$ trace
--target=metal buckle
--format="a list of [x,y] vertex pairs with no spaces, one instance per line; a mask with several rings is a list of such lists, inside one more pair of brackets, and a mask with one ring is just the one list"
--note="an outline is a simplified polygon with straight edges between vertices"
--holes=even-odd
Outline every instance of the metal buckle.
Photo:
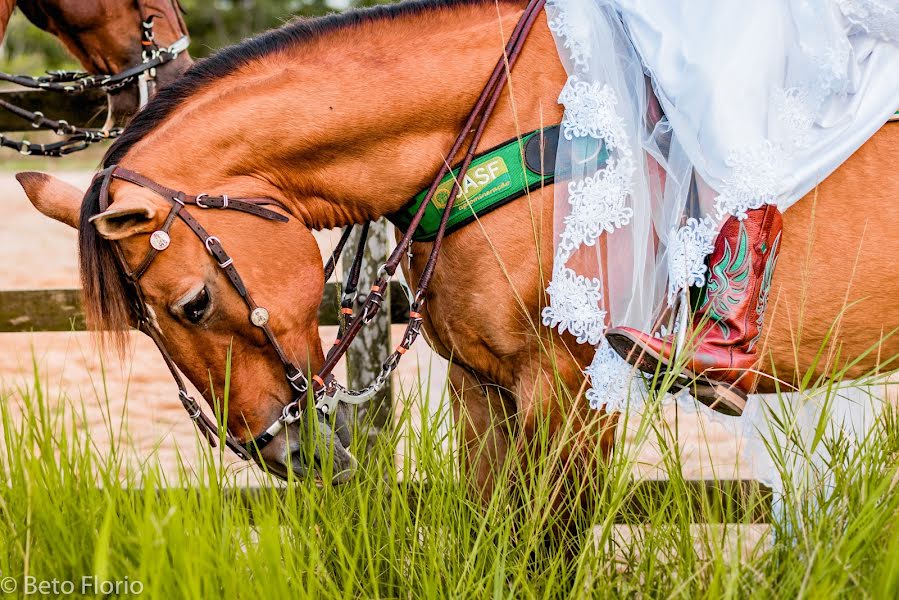
[[340,401],[336,396],[336,389],[333,394],[324,393],[321,397],[317,399],[315,406],[316,410],[320,411],[324,415],[331,415],[338,406]]
[[355,291],[351,293],[344,292],[341,296],[341,306],[351,306],[355,303],[357,296],[358,298],[358,293]]
[[299,420],[302,413],[297,402],[293,401],[283,407],[282,414],[279,420],[285,425],[289,425]]
[[213,241],[221,246],[220,240],[215,236],[210,236],[203,242],[206,248],[209,253],[215,255],[211,248],[211,244]]
[[183,390],[179,390],[179,395],[182,399],[182,403],[187,410],[189,416],[192,420],[197,421],[201,414],[201,410],[199,404]]
[[197,196],[195,200],[196,205],[202,209],[208,209],[212,208],[212,207],[202,203],[202,199],[207,197],[210,196],[206,193],[202,193],[198,195]]

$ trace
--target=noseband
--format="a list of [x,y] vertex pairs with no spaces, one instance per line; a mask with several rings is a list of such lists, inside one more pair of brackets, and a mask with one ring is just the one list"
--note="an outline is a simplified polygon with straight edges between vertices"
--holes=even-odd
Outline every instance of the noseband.
[[[231,198],[227,196],[191,195],[165,187],[138,173],[116,165],[110,166],[96,175],[101,179],[100,211],[109,209],[109,186],[113,179],[123,180],[152,191],[172,203],[163,227],[149,235],[150,248],[135,270],[130,269],[118,244],[113,244],[120,268],[135,292],[134,312],[140,329],[154,341],[179,387],[179,398],[190,417],[210,444],[215,446],[218,434],[216,423],[202,412],[197,402],[191,397],[152,317],[139,282],[155,258],[170,245],[170,228],[178,218],[197,236],[247,305],[249,322],[261,329],[283,365],[286,379],[298,395],[284,407],[280,418],[253,439],[243,442],[227,431],[224,438],[226,445],[244,459],[254,458],[283,428],[299,420],[308,399],[313,400],[315,409],[326,416],[332,414],[340,404],[360,404],[372,399],[389,379],[402,357],[421,334],[422,308],[456,198],[486,126],[534,22],[545,4],[545,0],[530,0],[512,33],[503,55],[499,60],[447,156],[451,158],[458,156],[465,141],[469,141],[442,214],[440,225],[427,261],[410,304],[409,320],[401,342],[383,363],[381,371],[369,387],[351,392],[336,382],[332,372],[364,325],[369,323],[380,309],[390,280],[411,247],[413,235],[424,216],[426,208],[449,170],[449,161],[445,161],[433,180],[424,199],[402,238],[387,261],[378,269],[378,277],[366,297],[359,315],[354,315],[352,310],[369,224],[364,224],[357,251],[345,287],[341,304],[345,322],[318,373],[307,378],[306,373],[291,362],[269,325],[270,312],[254,302],[230,256],[218,238],[210,234],[191,214],[188,206],[204,209],[235,210],[271,221],[288,222],[289,218],[265,206],[274,206],[287,212],[285,207],[271,198]],[[351,225],[345,229],[335,250],[325,267],[325,279],[329,278],[352,230]]]
[[[158,15],[148,14],[143,2],[137,1],[141,22],[141,62],[114,74],[101,74],[93,75],[78,71],[52,71],[41,77],[0,73],[0,81],[7,81],[24,87],[66,94],[79,94],[89,90],[99,89],[109,93],[131,84],[137,84],[139,99],[139,108],[143,108],[151,97],[157,74],[157,68],[173,61],[188,48],[190,41],[186,32],[170,46],[161,49],[155,40],[154,20]],[[12,148],[24,155],[47,156],[59,157],[82,150],[94,143],[119,136],[123,128],[111,128],[111,115],[107,125],[102,128],[84,128],[72,125],[64,120],[49,119],[41,111],[30,111],[4,100],[0,100],[0,107],[31,123],[33,128],[52,131],[59,136],[66,136],[66,140],[45,144],[38,144],[23,140],[11,140],[0,134],[0,147]],[[172,0],[173,10],[183,11],[179,0]]]

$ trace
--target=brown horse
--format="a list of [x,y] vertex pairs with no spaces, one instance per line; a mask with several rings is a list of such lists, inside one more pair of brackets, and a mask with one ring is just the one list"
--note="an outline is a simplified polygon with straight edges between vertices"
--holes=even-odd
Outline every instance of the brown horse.
[[[155,39],[159,47],[167,47],[188,33],[177,0],[0,0],[0,40],[4,39],[8,23],[14,9],[18,7],[31,23],[56,37],[90,74],[116,74],[141,63],[142,21],[152,16]],[[111,93],[112,114],[119,123],[139,109],[139,96],[135,86],[127,86]],[[154,86],[163,87],[178,77],[193,63],[185,50],[175,60],[158,67]]]
[[[255,300],[270,310],[271,326],[295,363],[317,369],[323,360],[316,315],[323,288],[323,271],[311,230],[363,222],[397,212],[433,177],[522,12],[521,3],[470,0],[418,2],[296,23],[223,51],[196,65],[138,115],[105,159],[183,192],[271,198],[287,208],[290,223],[265,221],[230,211],[190,211],[227,248]],[[446,237],[426,303],[426,333],[435,351],[451,360],[454,405],[467,445],[467,459],[485,492],[512,443],[526,442],[540,423],[579,430],[586,445],[612,448],[611,418],[589,409],[579,394],[593,349],[539,325],[552,258],[553,189],[547,185]],[[888,125],[786,217],[786,237],[772,300],[766,363],[783,381],[812,368],[824,373],[835,361],[856,357],[899,324],[899,284],[892,258],[899,247],[899,181],[893,164],[899,153],[899,126]],[[169,249],[160,253],[141,281],[156,324],[182,371],[201,389],[224,384],[226,352],[233,348],[230,429],[247,440],[260,433],[293,397],[276,354],[249,320],[246,305],[191,230],[176,222]],[[26,172],[18,177],[32,201],[42,213],[79,229],[86,305],[95,326],[124,333],[129,323],[125,294],[110,247],[118,244],[132,270],[147,252],[149,234],[160,228],[173,204],[148,190],[120,180],[110,186],[111,207],[99,215],[96,185],[81,202],[83,193],[47,175]],[[484,149],[561,119],[557,97],[566,77],[544,18],[531,33],[480,146]],[[266,462],[299,470],[295,450],[282,435],[263,451]],[[899,351],[895,335],[845,373],[854,376]],[[432,245],[417,242],[406,274],[414,284]],[[826,339],[839,340],[823,361],[814,358]],[[827,334],[838,321],[837,337]]]

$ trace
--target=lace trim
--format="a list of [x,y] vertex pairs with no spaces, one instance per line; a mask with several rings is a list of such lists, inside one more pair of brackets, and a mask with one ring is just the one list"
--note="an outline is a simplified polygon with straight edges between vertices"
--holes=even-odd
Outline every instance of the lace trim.
[[[795,87],[775,91],[769,101],[779,120],[779,137],[775,140],[766,139],[754,146],[732,151],[724,162],[730,169],[730,176],[722,182],[715,202],[716,216],[719,222],[731,214],[743,220],[747,212],[767,204],[776,204],[779,192],[779,184],[783,179],[780,165],[789,164],[788,158],[794,153],[810,145],[810,135],[817,116],[826,99],[843,87],[829,76],[820,78],[815,89]],[[822,69],[822,73],[834,74],[832,70]]]
[[598,348],[591,364],[584,372],[590,379],[591,387],[586,393],[586,397],[591,407],[598,410],[604,407],[607,412],[621,412],[642,406],[647,396],[647,390],[644,382],[632,366],[625,361],[603,340]]
[[870,35],[885,41],[899,41],[899,7],[893,2],[887,2],[883,0],[837,0],[838,6],[849,22],[865,31]]
[[784,154],[783,150],[767,139],[756,146],[731,152],[725,162],[731,171],[729,177],[725,180],[715,201],[715,206],[719,221],[730,215],[743,219],[748,211],[759,207],[766,203],[772,203],[777,199],[778,167]]
[[818,95],[822,100],[827,96],[847,93],[850,85],[849,76],[849,70],[852,47],[847,37],[843,36],[834,40],[835,45],[825,47],[817,51],[803,44],[802,50],[815,64],[818,68],[818,80],[816,84]]
[[[547,289],[550,304],[542,310],[543,324],[574,334],[579,342],[598,346],[592,364],[584,371],[593,385],[585,394],[592,407],[598,409],[605,405],[608,410],[624,410],[632,399],[641,398],[642,380],[634,376],[633,369],[609,347],[603,336],[608,313],[603,308],[602,280],[581,275],[565,264],[580,247],[595,246],[602,233],[610,234],[630,224],[634,214],[629,202],[633,189],[636,166],[624,120],[618,111],[619,99],[615,90],[609,85],[574,75],[569,76],[557,100],[565,107],[562,125],[563,138],[579,146],[584,144],[597,151],[584,153],[592,163],[584,166],[589,175],[571,180],[566,187],[570,213],[565,217],[554,259],[554,276]],[[556,15],[550,20],[550,28],[566,51],[577,72],[586,71],[590,58],[590,42],[589,19],[574,12],[576,3],[557,1],[549,2]],[[603,164],[599,163],[601,149],[610,156]]]
[[559,333],[569,332],[576,336],[578,343],[595,345],[601,341],[605,326],[606,312],[599,307],[602,297],[600,280],[576,274],[572,269],[564,266],[557,268],[547,290],[550,300],[549,305],[542,310],[543,325],[558,327]]
[[618,101],[617,95],[611,86],[597,82],[585,82],[575,75],[569,77],[560,94],[558,102],[564,105],[565,111],[562,122],[563,134],[569,141],[576,137],[591,137],[603,140],[610,152],[620,147],[628,156],[632,153],[625,142],[626,136],[623,118],[618,115],[616,108]]
[[598,238],[603,232],[612,233],[618,228],[628,225],[633,215],[633,209],[626,205],[631,189],[631,183],[635,167],[630,157],[626,156],[618,160],[609,160],[606,168],[589,177],[568,183],[568,200],[572,211],[564,218],[565,228],[560,237],[559,246],[569,254],[581,245],[594,246]]
[[576,69],[585,71],[591,58],[590,45],[590,32],[586,19],[579,19],[570,11],[571,3],[563,0],[549,1],[548,6],[554,10],[555,16],[548,21],[549,30],[559,39],[563,40],[562,46],[568,50],[568,54]]
[[717,232],[715,223],[711,218],[707,217],[701,220],[690,218],[684,226],[670,232],[668,246],[668,270],[669,274],[668,303],[672,305],[676,296],[680,290],[690,286],[702,286],[705,282],[707,270],[705,262],[706,257],[712,253]]

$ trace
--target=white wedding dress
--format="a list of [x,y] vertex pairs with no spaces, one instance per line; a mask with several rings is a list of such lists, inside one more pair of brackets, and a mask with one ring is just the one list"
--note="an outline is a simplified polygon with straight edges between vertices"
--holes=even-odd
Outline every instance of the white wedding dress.
[[[645,391],[630,367],[603,342],[606,326],[623,325],[650,332],[664,310],[676,306],[689,287],[705,284],[705,259],[724,220],[770,202],[784,211],[830,174],[886,122],[899,106],[899,0],[559,0],[548,0],[547,17],[569,78],[558,100],[565,108],[556,172],[572,174],[556,184],[555,219],[556,243],[553,277],[547,289],[549,302],[542,315],[545,324],[576,335],[578,342],[596,346],[587,398],[594,408],[625,410],[641,404]],[[650,84],[665,115],[659,120],[646,118]]]

